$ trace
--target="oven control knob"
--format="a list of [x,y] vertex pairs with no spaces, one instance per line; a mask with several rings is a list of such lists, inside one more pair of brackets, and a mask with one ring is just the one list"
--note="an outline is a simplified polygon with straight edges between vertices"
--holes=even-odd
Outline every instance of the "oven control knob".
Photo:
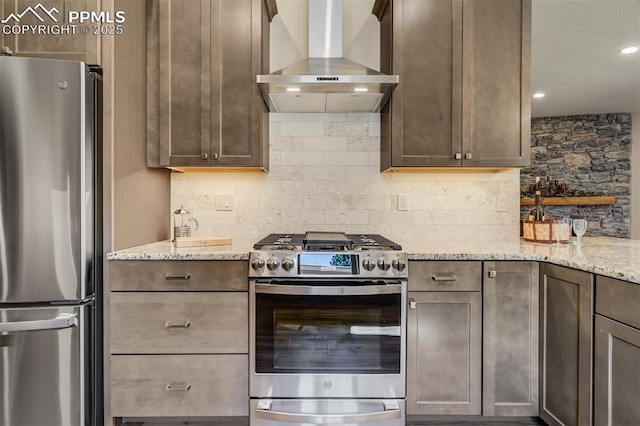
[[278,267],[280,263],[279,264],[279,260],[275,257],[272,257],[268,259],[266,263],[267,268],[271,271],[275,271]]
[[392,261],[392,265],[395,270],[402,272],[406,267],[406,263],[404,260],[400,259],[395,259]]
[[362,264],[363,268],[368,271],[372,271],[375,268],[376,264],[374,260],[370,257],[367,257],[363,259]]
[[288,272],[292,270],[295,264],[293,259],[291,258],[285,258],[284,260],[283,258],[282,265],[283,269]]
[[259,258],[255,258],[251,263],[252,268],[256,271],[259,271],[263,269],[265,265],[265,261]]
[[391,265],[387,259],[383,257],[378,260],[377,265],[381,270],[385,271],[389,270]]

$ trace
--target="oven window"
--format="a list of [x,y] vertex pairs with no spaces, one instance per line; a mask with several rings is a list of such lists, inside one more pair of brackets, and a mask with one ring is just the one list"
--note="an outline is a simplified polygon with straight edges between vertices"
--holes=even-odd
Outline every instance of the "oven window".
[[258,293],[256,297],[256,373],[329,373],[396,374],[400,373],[401,335],[401,294],[354,296],[300,296],[264,294]]

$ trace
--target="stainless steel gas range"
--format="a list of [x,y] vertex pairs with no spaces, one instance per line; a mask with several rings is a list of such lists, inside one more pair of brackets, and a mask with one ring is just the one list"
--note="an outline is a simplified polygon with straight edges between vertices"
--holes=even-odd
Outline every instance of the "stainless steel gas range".
[[336,424],[369,424],[381,426],[405,425],[405,363],[406,339],[407,259],[400,246],[378,235],[347,235],[343,233],[309,232],[305,234],[271,235],[255,245],[250,255],[249,279],[250,309],[250,370],[251,424],[257,426]]

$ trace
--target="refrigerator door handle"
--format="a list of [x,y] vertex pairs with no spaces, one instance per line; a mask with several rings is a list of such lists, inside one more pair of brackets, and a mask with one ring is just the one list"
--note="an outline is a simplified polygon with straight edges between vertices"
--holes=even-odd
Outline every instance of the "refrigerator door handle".
[[70,328],[78,326],[78,321],[77,314],[62,313],[53,319],[29,321],[9,322],[0,322],[0,332],[21,332],[26,331],[49,330]]

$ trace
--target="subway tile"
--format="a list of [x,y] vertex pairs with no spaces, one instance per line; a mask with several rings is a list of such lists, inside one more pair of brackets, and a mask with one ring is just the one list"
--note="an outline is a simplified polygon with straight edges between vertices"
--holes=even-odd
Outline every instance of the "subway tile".
[[325,136],[325,123],[321,122],[280,122],[280,136]]
[[302,116],[303,121],[307,122],[314,121],[319,121],[323,122],[328,121],[346,121],[346,113],[303,113]]
[[325,165],[325,152],[294,151],[290,151],[288,152],[280,152],[280,161],[282,166],[286,166]]
[[303,149],[305,152],[328,151],[346,151],[346,137],[329,137],[325,136],[321,137],[313,137],[303,137]]
[[368,210],[325,210],[325,223],[328,224],[346,225],[347,224],[368,224]]
[[325,152],[325,164],[330,165],[362,166],[369,166],[369,157],[368,153],[364,152]]

